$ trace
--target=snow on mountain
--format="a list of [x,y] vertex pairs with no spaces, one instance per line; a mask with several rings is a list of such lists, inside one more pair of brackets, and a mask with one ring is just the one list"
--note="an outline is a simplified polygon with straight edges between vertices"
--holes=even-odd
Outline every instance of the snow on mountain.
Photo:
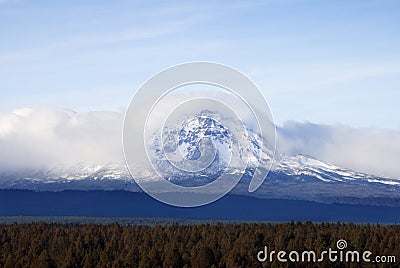
[[[244,172],[247,165],[248,170],[260,166],[269,167],[272,163],[273,155],[273,151],[263,146],[264,141],[259,134],[245,127],[238,121],[230,120],[228,124],[230,128],[226,127],[218,122],[224,121],[211,111],[205,110],[197,116],[181,122],[175,122],[173,126],[164,128],[163,133],[158,132],[154,133],[149,147],[150,157],[159,174],[169,181],[182,186],[197,186],[204,185],[213,181],[219,177],[222,173],[236,174],[239,172]],[[231,161],[236,156],[237,161]],[[233,151],[238,152],[233,156]]]
[[276,160],[272,171],[281,173],[292,176],[308,176],[313,177],[325,182],[334,182],[357,181],[365,181],[385,184],[390,185],[400,185],[400,180],[396,179],[379,177],[358,172],[343,168],[303,155],[289,156],[281,154]]
[[124,163],[113,163],[101,165],[88,165],[82,164],[70,167],[57,167],[45,170],[24,170],[17,172],[6,172],[0,173],[0,188],[22,188],[25,186],[29,189],[31,184],[65,184],[71,182],[90,180],[94,181],[109,180],[117,181],[118,180],[131,180],[129,173]]

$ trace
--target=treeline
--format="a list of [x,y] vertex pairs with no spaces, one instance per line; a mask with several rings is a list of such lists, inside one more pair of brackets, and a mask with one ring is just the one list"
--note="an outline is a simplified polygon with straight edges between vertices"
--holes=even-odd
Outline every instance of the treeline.
[[[303,262],[280,263],[276,260],[261,263],[257,259],[257,253],[267,245],[269,250],[301,251],[310,250],[320,252],[329,248],[336,249],[336,242],[341,239],[347,240],[347,250],[370,251],[375,255],[393,255],[400,259],[400,226],[364,225],[333,223],[323,223],[319,224],[290,222],[279,224],[253,224],[179,225],[133,226],[84,224],[49,224],[43,223],[0,225],[0,267],[365,267],[366,263],[334,262],[327,260],[321,263]],[[371,267],[399,267],[399,259],[396,263],[370,264]]]
[[[194,225],[209,224],[214,225],[218,223],[235,224],[244,223],[244,221],[228,220],[197,219],[164,218],[148,218],[126,217],[98,217],[76,216],[0,216],[0,225],[5,224],[27,224],[36,222],[40,222],[52,224],[95,224],[102,225],[119,224],[123,226],[134,225],[144,225],[148,226],[163,225],[170,225],[174,224],[185,225]],[[253,223],[249,221],[245,221],[248,223]]]

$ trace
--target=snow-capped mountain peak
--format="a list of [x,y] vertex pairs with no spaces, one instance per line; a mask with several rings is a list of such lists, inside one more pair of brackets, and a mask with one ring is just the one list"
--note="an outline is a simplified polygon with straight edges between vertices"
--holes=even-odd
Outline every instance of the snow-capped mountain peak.
[[[140,173],[141,178],[150,182],[156,179],[166,179],[173,183],[179,184],[183,186],[195,186],[204,185],[213,181],[223,172],[230,174],[244,173],[246,178],[250,178],[255,167],[267,168],[274,157],[273,152],[262,146],[263,140],[261,136],[246,127],[247,133],[238,132],[240,137],[210,117],[209,111],[204,111],[199,116],[187,121],[179,128],[170,128],[162,135],[155,133],[151,147],[153,163],[163,176],[163,178],[156,178],[154,170],[143,169]],[[116,185],[136,185],[123,161],[113,163],[97,165],[82,164],[71,167],[56,167],[49,169],[37,171],[28,170],[11,173],[0,173],[0,188],[37,188],[46,189],[50,184],[52,189],[68,189],[69,185],[79,182],[88,182],[80,184],[84,189],[95,183],[100,189],[103,181],[107,185],[107,189]],[[380,185],[398,188],[389,188],[398,192],[400,185],[400,180],[393,178],[384,178],[353,171],[303,155],[294,155],[276,154],[274,163],[271,169],[271,176],[266,179],[264,183],[271,183],[281,177],[296,183],[301,182],[319,182],[327,184],[338,183],[343,185],[359,183],[363,185]],[[234,166],[229,166],[229,152],[235,144],[241,151],[240,158],[244,154],[243,161],[247,161],[247,170],[239,170]],[[246,141],[248,146],[245,148],[238,146],[238,138]],[[196,166],[191,164],[196,161]]]

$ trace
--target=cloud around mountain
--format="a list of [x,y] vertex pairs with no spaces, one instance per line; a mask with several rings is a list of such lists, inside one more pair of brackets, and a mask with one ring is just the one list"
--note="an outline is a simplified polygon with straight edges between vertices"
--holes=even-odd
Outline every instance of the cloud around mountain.
[[122,159],[122,114],[111,112],[98,112],[78,113],[71,110],[45,107],[47,108],[18,109],[8,113],[0,113],[0,169],[4,171],[14,171],[20,169],[36,169],[49,168],[59,165],[75,165],[79,163],[99,164]]
[[[122,149],[122,130],[123,114],[114,112],[96,112],[78,113],[71,110],[45,107],[39,108],[20,109],[9,112],[0,112],[0,171],[13,171],[21,169],[40,169],[63,165],[64,166],[75,165],[79,163],[96,164],[101,164],[123,160]],[[397,162],[400,154],[400,131],[386,130],[371,128],[354,128],[343,125],[322,125],[290,121],[277,128],[277,147],[279,152],[289,154],[305,154],[330,163],[357,171],[375,175],[400,178],[400,167]]]
[[373,175],[400,178],[400,167],[398,163],[400,152],[400,131],[378,129],[374,128],[355,128],[344,125],[321,125],[310,123],[302,123],[290,121],[277,128],[277,147],[279,151],[289,154],[306,154],[323,161],[329,162],[339,166]]

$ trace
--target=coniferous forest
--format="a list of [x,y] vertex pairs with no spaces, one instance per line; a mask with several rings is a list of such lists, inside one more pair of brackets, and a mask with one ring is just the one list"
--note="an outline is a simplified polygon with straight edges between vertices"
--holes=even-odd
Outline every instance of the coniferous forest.
[[[300,223],[290,222],[277,224],[267,223],[215,224],[181,225],[176,224],[151,226],[141,225],[124,226],[117,224],[102,225],[98,224],[69,224],[47,223],[14,224],[0,225],[0,267],[399,267],[400,249],[400,225],[360,225],[349,223]],[[296,251],[311,250],[320,252],[330,247],[334,249],[339,239],[345,239],[347,243],[347,250],[370,251],[374,254],[370,258],[377,255],[396,256],[396,262],[382,264],[357,262],[331,262],[325,259],[322,263],[304,262],[290,262],[283,263],[276,260],[263,262],[257,261],[257,253],[267,245],[269,251],[274,250]]]

